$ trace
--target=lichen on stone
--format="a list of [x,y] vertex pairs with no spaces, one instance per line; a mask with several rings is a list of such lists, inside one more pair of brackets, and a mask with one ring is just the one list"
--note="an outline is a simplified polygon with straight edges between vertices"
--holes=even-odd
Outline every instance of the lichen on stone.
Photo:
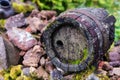
[[31,5],[27,4],[21,4],[23,3],[19,4],[14,2],[13,1],[12,6],[16,13],[19,13],[24,12],[22,13],[31,12],[34,8],[35,10],[35,7]]

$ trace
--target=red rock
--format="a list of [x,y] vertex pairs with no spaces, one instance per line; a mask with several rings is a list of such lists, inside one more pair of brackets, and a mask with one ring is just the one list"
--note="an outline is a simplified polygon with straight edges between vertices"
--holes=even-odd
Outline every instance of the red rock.
[[32,49],[31,49],[29,50],[28,50],[26,54],[25,54],[23,58],[24,58],[23,63],[26,67],[27,66],[38,67],[38,65],[41,55],[40,53],[32,53]]
[[25,31],[21,29],[16,28],[12,28],[12,29],[7,31],[7,35],[8,35],[10,41],[16,46],[22,50],[26,50],[25,51],[29,49],[35,45],[37,44],[37,40],[28,32]]
[[26,23],[30,25],[28,26],[27,30],[28,30],[32,33],[38,32],[36,31],[39,30],[39,26],[42,22],[43,25],[43,21],[36,17],[29,17],[27,18],[26,19]]

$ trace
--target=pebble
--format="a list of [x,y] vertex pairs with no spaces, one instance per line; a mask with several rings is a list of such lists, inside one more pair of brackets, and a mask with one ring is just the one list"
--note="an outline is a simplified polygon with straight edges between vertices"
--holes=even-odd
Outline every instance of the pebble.
[[44,80],[50,80],[49,77],[49,75],[42,66],[39,66],[35,72],[37,73],[37,77],[40,78],[42,77]]
[[40,58],[41,54],[39,53],[32,53],[32,49],[28,50],[25,54],[23,58],[24,60],[23,59],[23,63],[25,66],[29,66],[38,67],[38,65]]
[[43,56],[40,60],[40,65],[43,66],[45,65],[45,61],[46,62],[44,57]]
[[91,74],[90,74],[86,80],[100,80],[99,77],[98,77],[93,73]]

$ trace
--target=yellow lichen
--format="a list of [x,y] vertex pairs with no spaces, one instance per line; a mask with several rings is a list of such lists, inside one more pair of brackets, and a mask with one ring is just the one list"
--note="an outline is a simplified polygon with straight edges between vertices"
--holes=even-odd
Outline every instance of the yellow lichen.
[[5,30],[4,25],[6,21],[5,19],[0,19],[0,30],[4,30],[4,28]]
[[15,12],[19,13],[24,12],[22,13],[31,12],[34,8],[35,10],[35,7],[29,4],[21,4],[23,3],[19,4],[14,2],[12,4],[13,8],[15,11]]
[[10,77],[13,79],[16,79],[19,74],[20,76],[21,72],[21,67],[23,66],[19,65],[17,66],[11,67],[10,73]]

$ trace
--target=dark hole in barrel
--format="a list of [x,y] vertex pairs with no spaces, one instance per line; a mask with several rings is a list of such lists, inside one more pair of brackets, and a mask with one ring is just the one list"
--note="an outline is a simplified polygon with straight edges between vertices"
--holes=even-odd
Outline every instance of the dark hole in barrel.
[[6,8],[10,6],[10,3],[7,1],[1,1],[0,4],[3,8]]
[[55,43],[58,45],[56,46],[63,47],[63,42],[60,40],[59,40]]

